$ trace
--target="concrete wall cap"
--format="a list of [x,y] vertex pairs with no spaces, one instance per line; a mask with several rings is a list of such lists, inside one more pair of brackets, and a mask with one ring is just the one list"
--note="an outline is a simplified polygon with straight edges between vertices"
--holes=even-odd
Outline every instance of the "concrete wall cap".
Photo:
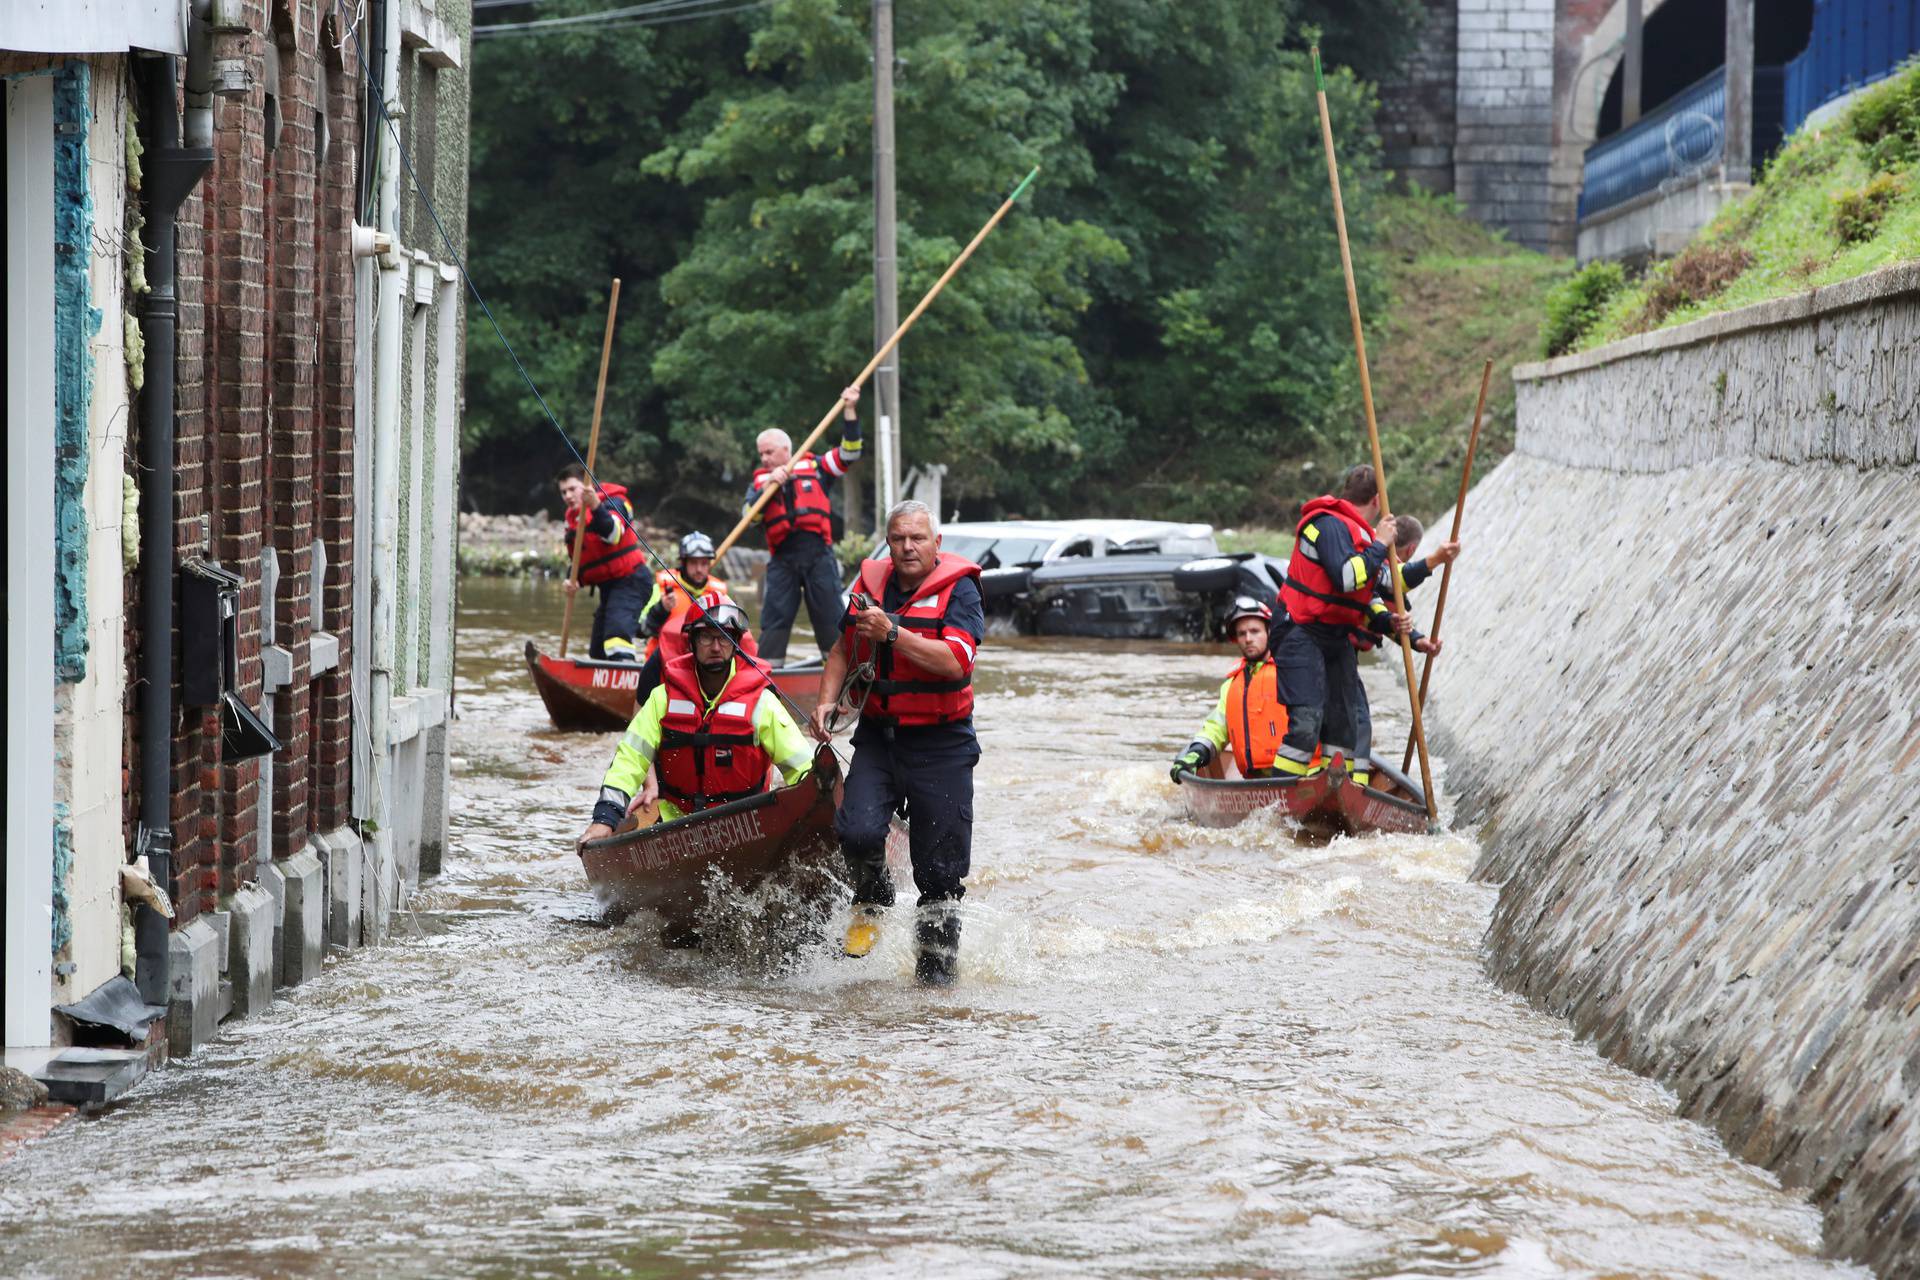
[[1893,265],[1859,277],[1692,321],[1674,328],[1635,335],[1592,350],[1516,366],[1512,374],[1515,382],[1537,381],[1585,371],[1617,361],[1710,342],[1743,332],[1782,326],[1920,291],[1920,260]]

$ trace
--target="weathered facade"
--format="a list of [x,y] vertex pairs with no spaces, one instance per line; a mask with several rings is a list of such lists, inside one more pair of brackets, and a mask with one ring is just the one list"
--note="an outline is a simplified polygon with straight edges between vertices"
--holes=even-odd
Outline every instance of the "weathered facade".
[[[52,1011],[128,976],[164,1021],[173,1052],[191,1052],[229,1015],[258,1012],[281,986],[313,977],[327,950],[383,940],[394,908],[444,842],[462,302],[452,261],[464,235],[466,4],[448,0],[349,5],[327,0],[141,0],[0,18],[7,106],[9,701],[38,728],[10,740],[6,896],[6,1044],[9,1049],[66,1044],[76,1024]],[[144,867],[167,892],[173,916],[125,902]],[[441,242],[403,168],[412,163],[453,242]]]

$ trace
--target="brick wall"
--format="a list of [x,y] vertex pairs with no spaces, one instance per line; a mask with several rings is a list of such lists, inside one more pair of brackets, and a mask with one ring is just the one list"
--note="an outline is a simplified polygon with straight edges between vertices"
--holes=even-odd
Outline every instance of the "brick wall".
[[[1487,224],[1507,229],[1516,241],[1541,250],[1553,247],[1555,238],[1547,174],[1552,160],[1556,0],[1458,0],[1455,191],[1469,215]],[[1570,248],[1572,227],[1563,228]]]
[[[357,103],[317,6],[250,0],[243,9],[251,35],[226,37],[221,54],[244,57],[255,83],[247,97],[215,99],[215,166],[180,212],[175,549],[179,560],[210,556],[244,579],[239,602],[239,695],[253,708],[262,705],[264,630],[293,655],[293,681],[274,695],[272,726],[285,745],[274,757],[269,794],[262,794],[260,762],[223,760],[217,709],[181,705],[173,745],[174,892],[182,924],[250,881],[262,855],[285,856],[346,820],[351,702],[345,673],[350,651],[353,358],[351,260]],[[311,635],[318,628],[339,637],[340,671],[310,682]],[[315,538],[327,544],[320,619],[311,615]],[[272,601],[262,599],[262,552],[277,552],[279,583]],[[277,98],[279,130],[268,148],[268,77]],[[272,849],[259,849],[262,803],[271,806]],[[129,777],[138,775],[138,737],[127,743]],[[326,157],[320,158],[322,103],[327,115]]]

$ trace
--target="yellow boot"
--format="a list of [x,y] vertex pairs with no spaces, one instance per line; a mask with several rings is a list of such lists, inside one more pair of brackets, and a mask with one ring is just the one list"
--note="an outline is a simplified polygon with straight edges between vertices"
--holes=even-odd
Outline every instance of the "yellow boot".
[[879,939],[882,909],[876,906],[855,904],[845,935],[843,949],[846,956],[854,958],[866,957],[875,947]]

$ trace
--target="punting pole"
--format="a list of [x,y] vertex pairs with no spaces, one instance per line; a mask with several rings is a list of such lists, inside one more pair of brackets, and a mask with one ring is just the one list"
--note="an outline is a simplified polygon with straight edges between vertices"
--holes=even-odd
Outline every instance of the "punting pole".
[[[585,460],[588,484],[598,488],[595,465],[617,308],[621,282],[619,278],[614,278],[611,287],[587,454]],[[575,530],[569,581],[578,584],[588,513],[583,507],[580,521]],[[565,658],[567,651],[574,605],[578,590],[567,593],[558,657]]]
[[[1318,45],[1311,48],[1319,118],[1329,174],[1341,260],[1356,350],[1364,409],[1383,521],[1391,512],[1371,389],[1367,356],[1341,196],[1338,170]],[[1411,642],[1405,634],[1399,638],[1410,699],[1414,740],[1419,752],[1424,798],[1430,821],[1438,818],[1415,678]],[[1404,593],[1395,548],[1388,542],[1388,567],[1397,613],[1405,613]],[[1369,762],[1357,762],[1364,768]]]
[[[862,387],[955,274],[1006,215],[1040,170],[1037,164],[1019,184],[953,261],[849,386]],[[775,486],[767,485],[737,524],[716,549],[716,559],[730,549],[755,519],[775,491]],[[842,402],[839,397],[808,436],[792,451],[795,458],[802,456],[824,433],[842,407]]]
[[[1482,423],[1494,361],[1488,358],[1485,364],[1465,458],[1459,491],[1448,541],[1457,542],[1460,536],[1465,503],[1470,483],[1476,446]],[[1453,564],[1450,560],[1444,567],[1430,636],[1438,640]],[[1423,663],[1416,704],[1423,709],[1428,691],[1435,655],[1428,653]],[[1410,766],[1415,747],[1414,741],[1410,736],[1401,768],[1404,773]]]

